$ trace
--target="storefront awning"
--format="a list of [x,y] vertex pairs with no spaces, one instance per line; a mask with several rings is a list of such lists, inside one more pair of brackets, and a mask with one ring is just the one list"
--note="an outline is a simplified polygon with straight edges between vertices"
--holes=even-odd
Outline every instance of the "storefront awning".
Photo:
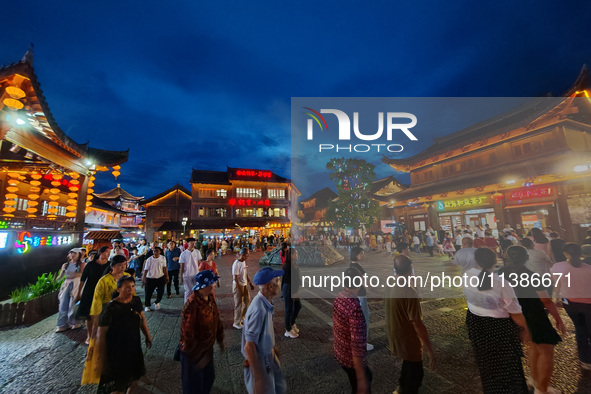
[[112,231],[91,231],[83,238],[88,239],[99,240],[103,240],[122,239],[123,237],[120,231],[114,230]]
[[546,205],[551,205],[555,203],[551,201],[549,202],[533,203],[519,204],[515,205],[511,205],[505,206],[505,209],[513,209],[527,207],[532,207]]

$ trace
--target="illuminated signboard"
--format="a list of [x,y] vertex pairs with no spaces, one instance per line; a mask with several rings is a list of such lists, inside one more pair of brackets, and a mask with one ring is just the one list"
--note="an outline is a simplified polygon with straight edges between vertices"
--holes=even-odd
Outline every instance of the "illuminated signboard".
[[7,229],[8,227],[7,223],[5,222],[7,221],[0,221],[0,229]]
[[66,236],[57,236],[53,235],[41,236],[33,236],[27,231],[18,232],[17,239],[14,244],[15,248],[17,249],[17,253],[22,254],[29,252],[33,248],[52,246],[68,245],[72,243],[73,239],[72,235]]
[[0,232],[0,249],[2,249],[6,248],[7,244],[8,237],[8,233],[6,232]]
[[544,186],[546,187],[539,187],[523,189],[510,192],[508,198],[512,200],[523,200],[548,197],[552,196],[554,191],[552,187]]
[[270,206],[270,200],[266,199],[267,200],[263,200],[241,199],[230,199],[229,201],[229,205],[234,206],[234,205],[243,206]]
[[458,209],[465,208],[469,209],[475,206],[484,205],[489,203],[489,199],[488,196],[473,196],[469,197],[461,198],[457,199],[437,201],[436,206],[438,211],[443,211],[448,209],[452,209],[456,210]]
[[254,170],[237,170],[235,173],[236,176],[243,177],[262,179],[270,179],[272,176],[272,172],[268,171]]

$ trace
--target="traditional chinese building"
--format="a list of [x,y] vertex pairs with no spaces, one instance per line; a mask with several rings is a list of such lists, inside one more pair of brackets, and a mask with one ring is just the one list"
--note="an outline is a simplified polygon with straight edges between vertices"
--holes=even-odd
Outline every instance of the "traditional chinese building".
[[52,115],[34,71],[32,63],[32,54],[29,50],[22,61],[0,68],[0,288],[5,292],[35,278],[38,273],[57,270],[71,247],[82,244],[86,208],[90,203],[86,196],[92,192],[95,171],[115,166],[127,161],[128,153],[97,149],[76,142],[61,129]]
[[392,159],[384,156],[383,161],[397,171],[410,173],[411,187],[383,198],[393,207],[396,220],[404,221],[409,230],[422,230],[430,225],[437,229],[449,229],[461,224],[488,224],[493,229],[501,229],[507,223],[523,234],[533,227],[551,227],[568,240],[581,241],[585,231],[591,224],[591,123],[591,105],[588,68],[584,68],[575,84],[564,97],[551,100],[545,98],[535,99],[525,105],[486,121],[444,137],[436,139],[434,144],[422,152],[406,159]]
[[[118,221],[118,227],[124,230],[123,234],[125,238],[125,232],[134,232],[139,230],[145,215],[145,213],[140,204],[144,197],[137,197],[132,195],[123,189],[119,183],[115,188],[103,193],[96,193],[93,195],[113,208],[119,210]],[[115,223],[107,223],[111,225]]]
[[318,232],[334,232],[333,226],[333,222],[326,220],[325,217],[329,202],[337,198],[337,194],[329,188],[327,187],[316,192],[307,198],[300,201],[300,208],[298,211],[299,225],[302,229],[302,234],[307,235],[314,234]]
[[[147,240],[163,239],[163,238],[179,240],[185,235],[185,231],[189,232],[192,228],[190,223],[191,204],[192,200],[191,196],[191,192],[181,185],[178,184],[150,198],[141,201],[141,205],[145,207],[145,236]],[[186,220],[183,227],[183,221],[184,217]]]
[[190,220],[194,229],[207,230],[215,229],[226,232],[230,230],[239,229],[256,232],[266,235],[271,234],[287,236],[291,227],[290,208],[295,206],[299,192],[290,180],[266,170],[240,169],[228,167],[226,171],[215,171],[193,170],[190,182],[192,186],[192,203]]

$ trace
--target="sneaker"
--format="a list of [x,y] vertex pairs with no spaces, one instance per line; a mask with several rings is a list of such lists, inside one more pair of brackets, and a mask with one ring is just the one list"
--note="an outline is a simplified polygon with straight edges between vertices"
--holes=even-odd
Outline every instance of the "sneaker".
[[76,324],[70,327],[73,329],[78,329],[82,327],[82,324]]
[[243,325],[242,324],[238,324],[234,323],[233,326],[236,329],[241,330],[243,329]]
[[66,331],[72,327],[69,326],[64,326],[60,327],[57,327],[55,331],[57,333],[63,332]]
[[150,312],[152,309],[151,308],[146,306],[144,309],[145,312]]
[[585,370],[591,370],[591,363],[587,363],[581,362],[581,368]]
[[152,308],[157,311],[158,310],[160,309],[160,304],[158,303],[154,303],[153,305],[152,303]]
[[300,330],[299,329],[295,323],[292,326],[292,331],[299,335]]
[[367,351],[372,351],[374,348],[375,347],[371,344],[367,343],[366,346]]
[[285,331],[284,336],[290,338],[298,338],[299,336],[298,334],[294,332],[293,327],[291,331]]

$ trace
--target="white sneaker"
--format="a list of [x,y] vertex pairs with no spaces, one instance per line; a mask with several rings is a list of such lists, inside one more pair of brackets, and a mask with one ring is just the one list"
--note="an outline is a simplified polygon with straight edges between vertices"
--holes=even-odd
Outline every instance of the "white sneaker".
[[146,312],[150,312],[152,309],[149,307],[145,307],[144,310]]
[[366,346],[367,351],[372,351],[374,348],[375,347],[371,344],[367,343]]
[[71,328],[68,324],[68,326],[57,327],[55,331],[57,333],[64,332],[70,329]]
[[299,336],[298,334],[293,331],[293,329],[290,331],[285,331],[284,336],[290,338],[298,338]]
[[242,324],[238,324],[234,323],[233,326],[236,329],[241,330],[243,329],[243,325]]
[[300,330],[299,329],[295,323],[292,326],[292,331],[299,335]]
[[152,304],[152,309],[157,311],[158,310],[160,309],[160,305],[159,303],[156,303]]

